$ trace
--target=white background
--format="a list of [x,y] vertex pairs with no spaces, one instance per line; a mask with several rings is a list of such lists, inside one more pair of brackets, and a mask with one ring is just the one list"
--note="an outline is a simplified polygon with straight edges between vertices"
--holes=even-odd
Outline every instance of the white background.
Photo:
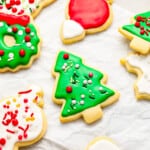
[[[50,6],[44,9],[41,14],[37,17],[35,21],[40,31],[40,34],[43,42],[41,50],[41,55],[38,60],[34,62],[31,68],[14,73],[4,73],[0,74],[0,97],[2,98],[15,95],[19,91],[24,89],[31,84],[36,84],[42,87],[45,94],[44,98],[45,104],[44,110],[46,114],[48,122],[48,127],[47,132],[43,139],[38,143],[35,144],[30,147],[24,148],[21,150],[84,150],[87,144],[97,136],[108,136],[114,140],[122,150],[149,150],[150,146],[149,138],[150,136],[150,102],[144,101],[137,102],[134,95],[133,84],[137,77],[131,74],[130,74],[121,66],[119,62],[122,57],[126,57],[127,53],[131,51],[129,47],[129,42],[123,36],[118,33],[118,27],[129,22],[130,17],[137,12],[148,11],[150,4],[148,0],[116,0],[113,5],[114,19],[112,24],[107,31],[92,35],[86,36],[83,41],[67,46],[63,45],[59,37],[59,29],[65,17],[64,12],[67,0],[58,0]],[[51,75],[50,71],[51,71],[56,55],[57,51],[62,49],[73,52],[83,57],[87,63],[107,73],[108,77],[107,85],[114,88],[120,92],[120,98],[118,102],[111,106],[103,109],[104,114],[103,119],[92,125],[86,125],[82,119],[66,124],[60,124],[59,118],[61,107],[53,103],[51,99],[52,95],[52,90],[55,80]]]

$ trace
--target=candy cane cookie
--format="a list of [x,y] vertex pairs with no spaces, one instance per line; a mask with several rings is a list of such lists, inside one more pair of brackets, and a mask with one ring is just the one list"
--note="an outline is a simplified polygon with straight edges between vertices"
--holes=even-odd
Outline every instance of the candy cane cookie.
[[22,68],[26,68],[30,67],[34,59],[35,59],[39,56],[40,52],[40,39],[37,30],[32,22],[30,17],[26,15],[18,16],[8,14],[0,13],[0,72],[10,71],[14,72],[17,71]]
[[17,15],[21,15],[25,14],[32,15],[33,19],[34,18],[40,13],[43,8],[49,5],[56,0],[0,0],[0,12],[11,14]]
[[21,147],[27,146],[32,144],[38,141],[44,136],[47,126],[46,118],[44,112],[42,111],[43,101],[42,96],[43,98],[43,91],[39,87],[32,85],[27,90],[23,91],[19,91],[17,95],[4,99],[0,101],[0,150],[17,150]]

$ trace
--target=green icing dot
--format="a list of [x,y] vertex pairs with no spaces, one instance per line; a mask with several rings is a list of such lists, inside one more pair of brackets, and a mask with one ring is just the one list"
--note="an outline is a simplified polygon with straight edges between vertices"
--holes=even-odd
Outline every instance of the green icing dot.
[[[29,63],[32,56],[37,54],[38,52],[38,45],[40,41],[39,37],[38,37],[36,29],[33,24],[28,24],[28,26],[27,27],[30,28],[31,32],[30,33],[26,33],[25,30],[26,27],[17,24],[9,26],[6,22],[0,22],[0,50],[4,51],[4,55],[0,56],[0,68],[3,68],[7,67],[13,69],[19,66],[20,65],[26,65]],[[12,46],[7,46],[4,41],[4,36],[7,36],[5,35],[11,36],[15,39],[16,43]],[[22,58],[19,53],[22,48],[25,52],[25,54]],[[28,42],[25,41],[25,36],[27,35],[30,37],[30,41]],[[15,27],[17,28],[17,32],[13,32],[11,28]]]
[[[100,72],[83,64],[81,58],[78,57],[69,53],[67,53],[69,56],[68,60],[63,58],[65,52],[61,51],[58,56],[56,62],[54,71],[60,73],[60,74],[55,94],[56,99],[65,99],[65,104],[62,111],[62,116],[65,117],[84,111],[84,110],[95,106],[107,100],[107,99],[115,94],[115,92],[101,84],[100,81],[103,77],[103,74]],[[70,93],[69,94],[66,90],[67,85],[72,87],[72,92]],[[91,72],[94,76],[90,76]]]

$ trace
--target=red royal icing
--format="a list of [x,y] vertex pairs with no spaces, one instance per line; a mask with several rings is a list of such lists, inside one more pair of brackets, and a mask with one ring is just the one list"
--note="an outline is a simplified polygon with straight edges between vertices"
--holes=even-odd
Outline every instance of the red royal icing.
[[10,14],[0,13],[0,21],[4,21],[8,23],[7,24],[11,25],[18,24],[23,26],[27,26],[30,21],[30,17],[26,15],[18,16],[12,15]]
[[70,2],[68,8],[68,13],[70,17],[70,19],[75,21],[79,23],[83,26],[84,29],[96,28],[99,27],[104,24],[107,20],[110,14],[108,3],[107,4],[106,0],[74,0],[70,0]]

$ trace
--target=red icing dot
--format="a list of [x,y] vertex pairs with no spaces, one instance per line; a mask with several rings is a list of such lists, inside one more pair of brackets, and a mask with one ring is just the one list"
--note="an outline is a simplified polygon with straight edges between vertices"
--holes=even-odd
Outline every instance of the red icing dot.
[[18,5],[22,4],[21,3],[21,1],[20,0],[16,0],[15,4]]
[[[24,103],[28,103],[28,99],[24,99]],[[28,108],[27,107],[27,109],[28,109]]]
[[12,10],[13,13],[16,13],[17,12],[17,8],[13,7]]
[[93,73],[90,72],[89,75],[89,77],[93,77]]
[[26,27],[25,30],[26,33],[30,33],[30,31],[31,31],[29,27]]
[[3,145],[7,144],[6,143],[6,139],[5,138],[1,138],[0,140],[0,144]]
[[4,51],[2,50],[0,50],[0,56],[3,56],[4,55]]
[[25,41],[28,42],[30,41],[30,36],[26,35],[25,37]]
[[15,110],[16,115],[18,112],[18,110]]
[[17,27],[13,27],[12,30],[15,34],[18,30],[18,28]]
[[141,16],[137,16],[136,20],[138,21],[142,21],[142,17]]
[[24,138],[27,138],[29,136],[26,134],[24,134]]
[[69,93],[73,92],[72,91],[72,87],[71,86],[67,86],[66,88],[66,92]]
[[15,1],[14,0],[10,0],[10,5],[14,5],[15,3]]
[[22,57],[26,56],[25,55],[25,50],[21,49],[19,52],[19,55]]
[[19,11],[18,14],[19,15],[23,14],[24,12],[24,10],[23,9]]
[[2,7],[4,6],[0,5],[0,9],[4,8]]
[[140,33],[141,34],[143,35],[145,32],[144,30],[141,30]]
[[17,119],[13,119],[12,122],[13,126],[17,126],[18,124],[18,120]]
[[11,8],[11,4],[6,4],[6,8],[9,9]]
[[34,3],[34,0],[29,0],[29,3]]
[[68,55],[67,53],[63,55],[64,60],[65,59],[69,59],[69,53]]
[[135,25],[136,27],[140,27],[140,22],[136,22]]
[[75,21],[81,24],[81,26],[85,29],[87,29],[99,27],[105,23],[109,17],[110,16],[110,12],[108,4],[106,1],[107,0],[94,0],[94,3],[93,0],[70,0],[68,11],[70,18],[70,19]]
[[22,140],[23,136],[22,138],[22,135],[19,135],[18,138],[18,140]]

